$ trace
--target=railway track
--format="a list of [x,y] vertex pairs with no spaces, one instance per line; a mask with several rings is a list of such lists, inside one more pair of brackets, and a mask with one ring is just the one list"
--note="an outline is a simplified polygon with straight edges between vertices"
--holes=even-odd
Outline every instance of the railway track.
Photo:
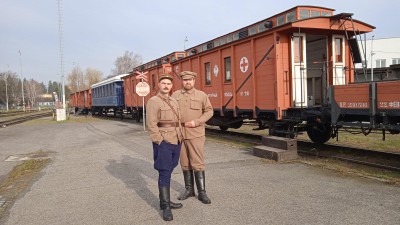
[[[317,157],[330,158],[373,167],[400,172],[400,154],[397,153],[363,149],[347,146],[327,144],[317,146],[314,143],[300,140],[297,141],[298,150],[299,155],[309,155]],[[223,131],[211,128],[206,128],[206,134],[212,136],[225,139],[239,141],[237,142],[247,143],[255,145],[260,145],[261,143],[262,135],[236,132],[234,131]]]
[[25,122],[31,120],[44,117],[50,116],[52,115],[52,111],[45,111],[43,112],[31,114],[18,114],[18,116],[14,115],[11,119],[11,116],[6,119],[0,121],[0,128],[4,128],[8,126],[17,124]]
[[[309,141],[297,140],[298,154],[326,158],[330,158],[362,165],[394,171],[400,172],[400,154],[398,153],[364,149],[354,147],[335,144],[329,144],[317,145]],[[243,143],[247,143],[251,145],[260,145],[261,143],[262,135],[257,134],[245,133],[234,131],[223,131],[217,128],[207,127],[206,132],[207,135],[225,139],[232,141],[232,140]],[[95,116],[99,118],[114,119],[122,120],[112,116]],[[132,120],[134,119],[125,115],[124,119]],[[250,121],[247,125],[254,125]]]

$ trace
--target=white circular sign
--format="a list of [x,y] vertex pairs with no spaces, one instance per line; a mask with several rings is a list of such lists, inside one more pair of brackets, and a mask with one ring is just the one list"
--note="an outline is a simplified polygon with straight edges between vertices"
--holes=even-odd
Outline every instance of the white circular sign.
[[136,86],[136,93],[140,96],[145,96],[149,94],[150,90],[150,86],[145,82],[139,82]]
[[215,77],[217,77],[219,70],[218,65],[215,65],[214,68],[213,72],[214,72]]
[[241,73],[245,73],[248,69],[249,65],[248,59],[246,57],[242,57],[240,60],[239,64],[240,70],[243,72]]

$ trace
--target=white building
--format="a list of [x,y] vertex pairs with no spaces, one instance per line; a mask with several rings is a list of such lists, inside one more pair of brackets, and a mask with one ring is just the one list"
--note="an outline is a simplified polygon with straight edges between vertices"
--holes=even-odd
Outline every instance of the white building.
[[[365,41],[359,42],[360,52],[364,60],[364,49],[366,54],[367,68],[379,68],[388,67],[393,64],[400,64],[400,37],[395,38],[391,38],[373,39]],[[363,64],[357,64],[356,67],[361,68]]]

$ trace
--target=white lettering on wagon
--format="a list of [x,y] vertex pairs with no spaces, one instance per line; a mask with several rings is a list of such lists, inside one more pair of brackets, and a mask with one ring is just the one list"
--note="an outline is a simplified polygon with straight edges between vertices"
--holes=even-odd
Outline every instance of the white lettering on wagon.
[[342,108],[357,108],[368,109],[369,107],[369,103],[367,102],[339,102],[339,107]]
[[216,93],[210,93],[209,92],[208,97],[216,97],[214,98],[218,97],[218,94]]
[[231,92],[225,92],[224,95],[225,97],[229,97],[233,96]]
[[250,96],[250,92],[248,91],[241,91],[240,94],[240,96]]
[[400,108],[400,102],[398,101],[393,101],[389,102],[379,102],[378,105],[379,103],[379,108],[390,108],[388,109],[392,108],[393,109]]

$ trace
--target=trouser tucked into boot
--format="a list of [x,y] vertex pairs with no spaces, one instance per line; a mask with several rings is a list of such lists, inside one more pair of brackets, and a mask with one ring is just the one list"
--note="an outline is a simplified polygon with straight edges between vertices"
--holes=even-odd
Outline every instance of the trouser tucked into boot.
[[198,191],[198,198],[202,203],[206,204],[210,204],[211,202],[211,200],[207,197],[205,189],[205,172],[203,171],[196,171],[194,172],[195,178],[195,180]]
[[160,207],[163,211],[163,220],[168,221],[174,220],[173,219],[173,217],[170,204],[170,187],[159,187],[159,191]]
[[180,200],[184,200],[190,197],[191,197],[195,196],[194,187],[194,179],[193,170],[186,170],[188,171],[183,171],[184,180],[185,184],[185,189],[184,193],[182,193],[180,197],[177,198]]

